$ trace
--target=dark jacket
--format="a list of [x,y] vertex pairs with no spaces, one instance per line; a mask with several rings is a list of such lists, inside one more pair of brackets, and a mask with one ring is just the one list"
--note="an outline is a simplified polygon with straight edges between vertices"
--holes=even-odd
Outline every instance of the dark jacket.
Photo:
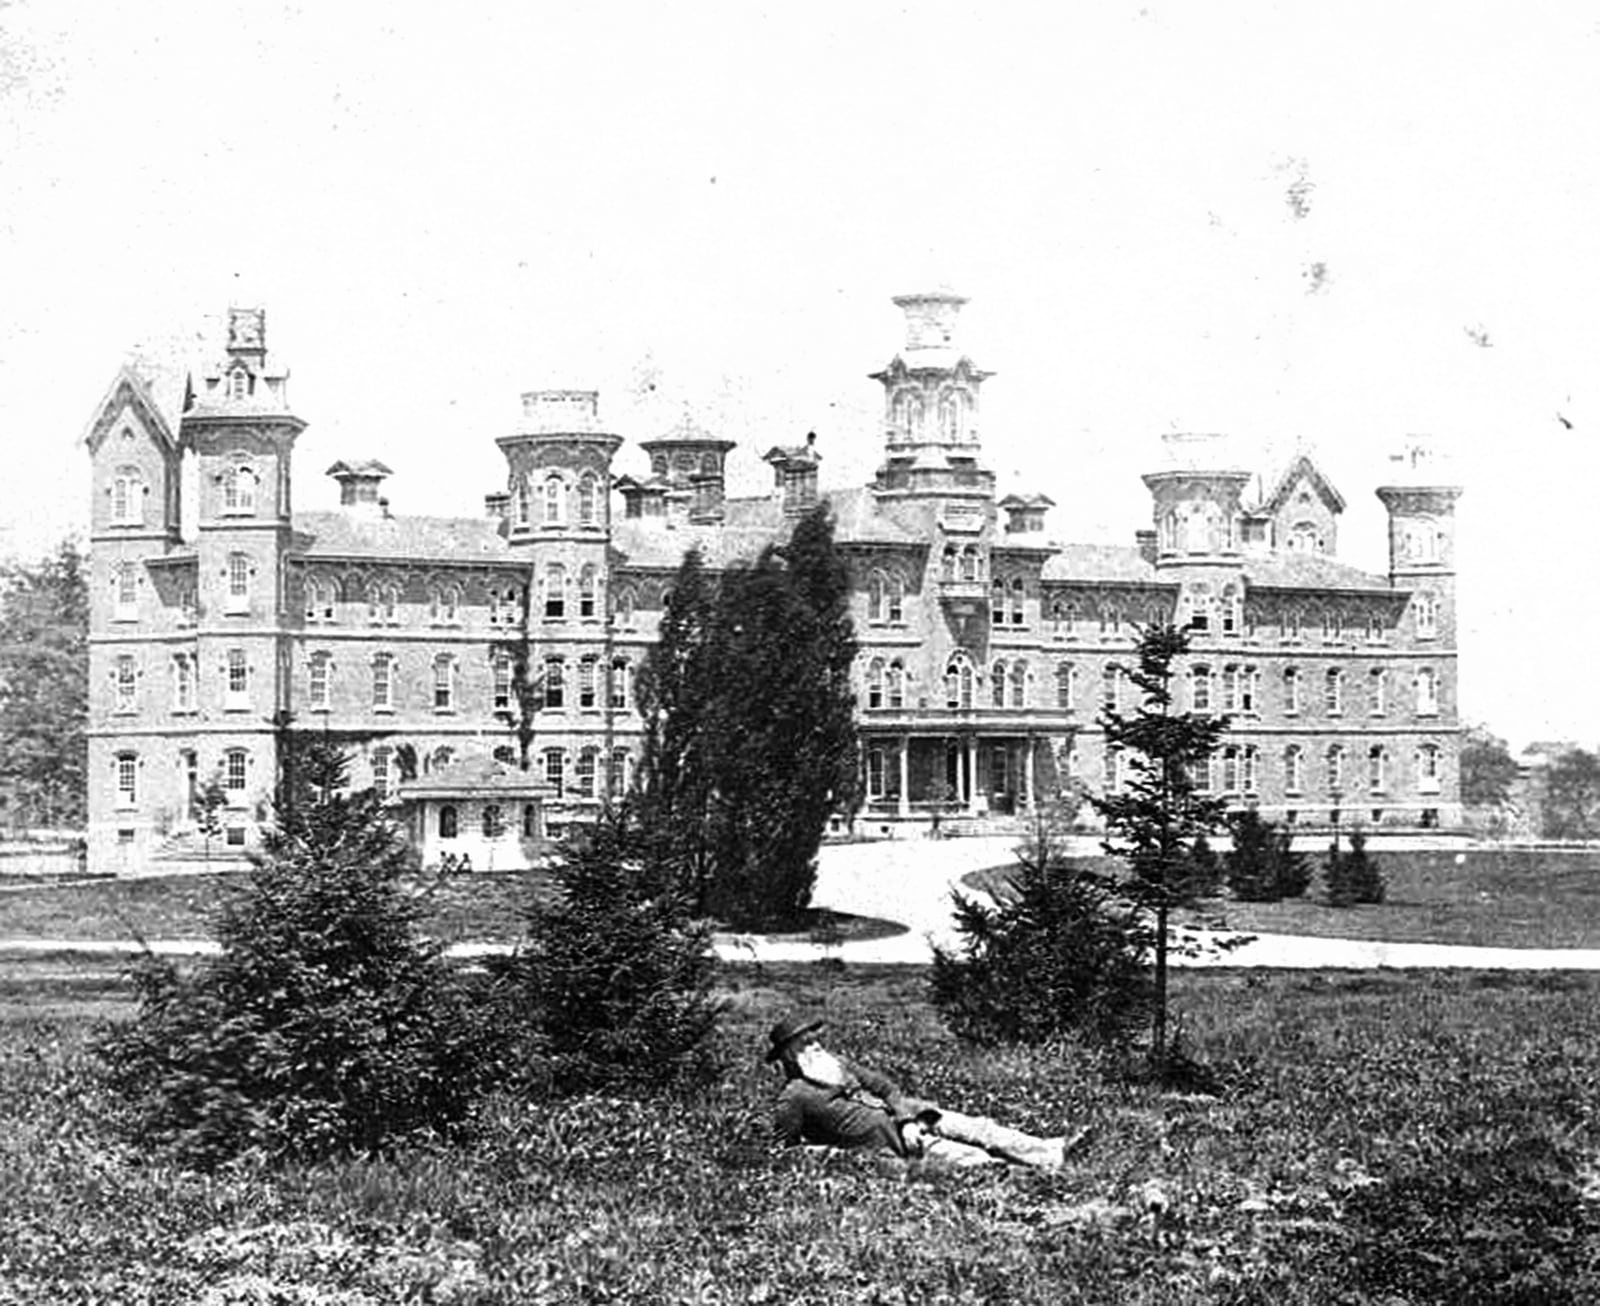
[[904,1157],[907,1153],[899,1126],[908,1121],[937,1119],[937,1108],[927,1101],[906,1095],[886,1076],[841,1058],[847,1076],[844,1086],[821,1085],[799,1076],[791,1077],[780,1092],[775,1109],[774,1126],[776,1140],[783,1145],[820,1144],[846,1148],[875,1147]]

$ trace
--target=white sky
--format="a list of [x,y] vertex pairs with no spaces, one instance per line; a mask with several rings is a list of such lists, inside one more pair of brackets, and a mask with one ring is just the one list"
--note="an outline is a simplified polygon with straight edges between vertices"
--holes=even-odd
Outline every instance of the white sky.
[[[736,441],[734,492],[765,489],[764,450],[817,430],[825,485],[866,481],[879,459],[877,370],[903,340],[890,295],[945,282],[971,297],[960,342],[986,368],[984,448],[1003,490],[1047,490],[1057,537],[1128,542],[1150,514],[1138,473],[1156,466],[1162,431],[1226,430],[1269,479],[1304,446],[1344,492],[1343,558],[1381,571],[1383,458],[1407,432],[1433,432],[1468,489],[1460,507],[1463,712],[1511,737],[1600,740],[1600,678],[1578,670],[1600,641],[1600,607],[1580,599],[1594,568],[1592,487],[1600,470],[1600,10],[1588,4],[1428,3],[930,5],[698,3],[0,3],[0,525],[0,548],[35,556],[86,520],[86,461],[74,444],[119,362],[134,356],[171,376],[215,353],[228,303],[266,306],[270,345],[293,368],[301,507],[334,501],[322,469],[339,457],[381,456],[397,512],[474,513],[504,475],[493,439],[514,427],[521,390],[561,384],[600,388],[603,417],[632,442],[661,434],[690,403],[699,422]],[[618,467],[643,468],[630,442]]]

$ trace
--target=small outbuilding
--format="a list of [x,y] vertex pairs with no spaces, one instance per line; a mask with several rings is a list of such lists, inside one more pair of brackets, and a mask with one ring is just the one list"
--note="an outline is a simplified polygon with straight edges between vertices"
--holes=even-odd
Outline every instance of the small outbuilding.
[[467,756],[400,784],[398,793],[414,845],[419,849],[425,869],[516,870],[537,865],[548,850],[544,808],[553,791],[533,775],[486,756]]

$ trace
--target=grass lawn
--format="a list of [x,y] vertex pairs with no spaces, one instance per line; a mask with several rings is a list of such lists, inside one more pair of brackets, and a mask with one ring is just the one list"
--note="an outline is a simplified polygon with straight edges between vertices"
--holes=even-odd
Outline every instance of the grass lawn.
[[[1175,992],[1190,1047],[1225,1074],[1226,1091],[1215,1100],[1166,1097],[1108,1082],[1081,1050],[983,1052],[952,1041],[926,1003],[921,968],[738,967],[725,970],[730,1008],[717,1044],[722,1068],[709,1084],[674,1097],[593,1096],[537,1106],[492,1102],[469,1140],[410,1147],[386,1157],[278,1171],[246,1162],[210,1176],[183,1172],[130,1152],[107,1134],[84,1048],[94,1021],[126,1011],[107,982],[60,973],[0,973],[0,1303],[180,1302],[1073,1303],[1223,1303],[1538,1302],[1556,1306],[1600,1300],[1596,1207],[1584,1196],[1600,1134],[1593,1087],[1600,1074],[1600,976],[1181,974]],[[793,1006],[828,1012],[838,1047],[870,1058],[922,1093],[1043,1131],[1092,1122],[1096,1138],[1061,1176],[993,1171],[935,1175],[856,1155],[775,1154],[766,1143],[774,1074],[757,1057],[765,1028]]]
[[[1221,899],[1207,907],[1219,907],[1230,929],[1264,933],[1503,947],[1600,949],[1600,851],[1484,850],[1420,850],[1373,853],[1386,880],[1386,902],[1340,909],[1326,906],[1321,870],[1326,852],[1309,853],[1316,871],[1305,898],[1274,903],[1247,903]],[[1001,866],[966,877],[970,887],[991,891],[1004,886],[1009,870]],[[1090,864],[1110,869],[1111,859],[1095,858]]]

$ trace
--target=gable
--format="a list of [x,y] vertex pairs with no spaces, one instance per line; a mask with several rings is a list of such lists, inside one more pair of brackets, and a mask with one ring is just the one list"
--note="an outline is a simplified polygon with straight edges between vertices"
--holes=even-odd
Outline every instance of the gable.
[[117,374],[86,428],[82,441],[92,455],[97,455],[110,432],[125,425],[155,444],[163,454],[177,454],[177,445],[170,428],[155,403],[145,382],[127,366],[123,366]]
[[1278,514],[1302,489],[1308,490],[1333,514],[1343,513],[1345,503],[1341,495],[1306,455],[1299,455],[1280,478],[1273,492],[1262,506],[1262,512]]

